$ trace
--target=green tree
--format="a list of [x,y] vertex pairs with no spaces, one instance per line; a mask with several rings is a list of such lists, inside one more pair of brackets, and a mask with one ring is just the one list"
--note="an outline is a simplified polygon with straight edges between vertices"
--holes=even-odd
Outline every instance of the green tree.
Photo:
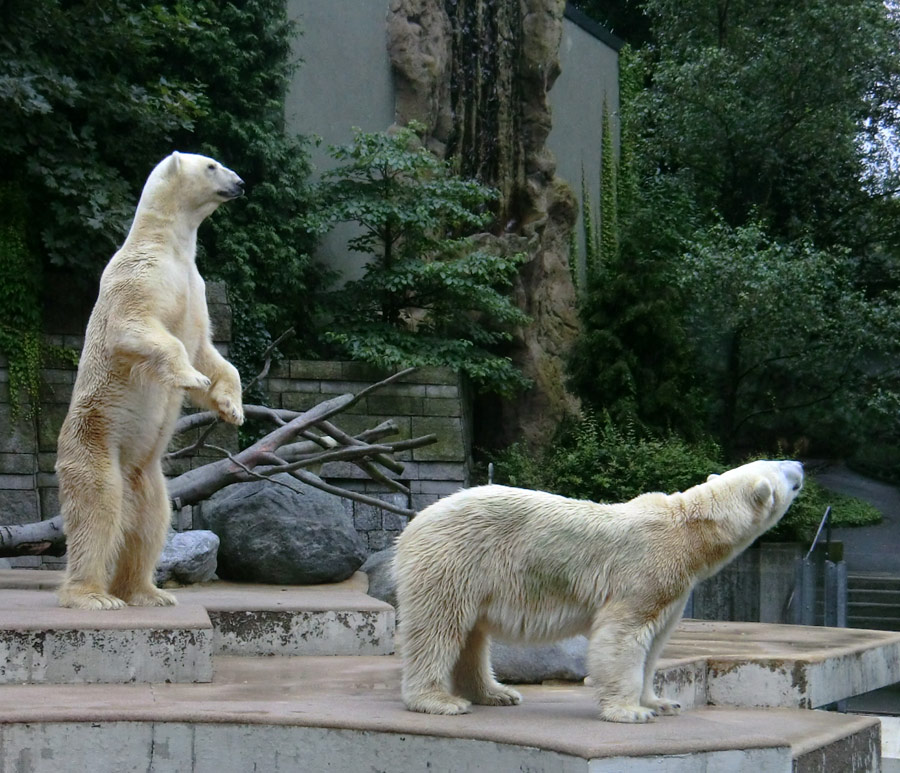
[[212,154],[239,172],[248,184],[248,196],[219,214],[201,231],[200,259],[205,275],[227,279],[240,321],[236,334],[263,335],[264,328],[296,324],[300,330],[308,329],[310,304],[296,300],[317,283],[308,255],[314,241],[308,223],[308,162],[303,142],[283,135],[283,101],[293,64],[291,51],[294,29],[286,16],[284,0],[255,0],[237,5],[221,0],[193,0],[148,4],[133,0],[72,0],[11,0],[0,5],[3,34],[0,43],[0,182],[19,185],[24,195],[26,245],[42,259],[44,274],[62,275],[70,297],[51,299],[52,306],[64,304],[72,297],[93,300],[98,274],[126,234],[140,190],[152,166],[174,149]]
[[359,234],[348,241],[348,248],[368,257],[363,278],[351,281],[328,296],[329,320],[324,338],[343,355],[384,367],[419,365],[447,365],[460,369],[484,388],[509,393],[526,385],[525,379],[508,358],[496,354],[496,348],[510,339],[510,326],[524,324],[528,320],[506,294],[526,256],[498,254],[467,235],[484,229],[493,220],[490,209],[496,193],[479,183],[451,175],[448,165],[422,147],[413,126],[390,134],[357,132],[352,144],[331,149],[339,165],[323,175],[322,193],[325,221],[357,223]]
[[779,433],[812,436],[827,448],[836,438],[845,451],[851,449],[872,399],[878,391],[895,388],[900,347],[900,318],[895,311],[896,300],[869,296],[856,282],[857,262],[847,251],[817,249],[808,239],[790,243],[772,239],[758,224],[734,228],[721,224],[709,229],[691,245],[680,263],[677,279],[684,291],[698,374],[702,374],[708,394],[719,396],[710,407],[712,425],[728,451],[762,437],[772,442]]
[[868,221],[861,213],[875,204],[859,184],[866,170],[858,139],[871,118],[887,118],[883,107],[896,84],[900,67],[897,28],[881,0],[864,0],[851,4],[833,0],[735,0],[702,1],[644,0],[642,7],[652,20],[654,66],[646,106],[648,151],[661,168],[688,170],[694,181],[694,194],[702,207],[713,209],[732,227],[761,219],[775,236],[793,239],[810,233],[820,246],[835,244],[854,246],[869,242]]

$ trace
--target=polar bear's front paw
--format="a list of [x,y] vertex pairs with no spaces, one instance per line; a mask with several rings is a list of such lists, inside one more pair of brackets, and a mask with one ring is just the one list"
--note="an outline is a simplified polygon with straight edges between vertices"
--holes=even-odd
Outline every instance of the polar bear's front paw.
[[200,372],[196,370],[192,370],[177,375],[175,381],[178,387],[186,389],[194,389],[206,392],[211,387],[211,380]]
[[600,718],[607,721],[625,723],[646,723],[654,719],[657,715],[655,711],[649,708],[638,705],[625,705],[605,704],[601,706],[600,714]]
[[424,713],[446,715],[456,715],[470,713],[472,705],[469,701],[446,692],[433,691],[413,696],[404,696],[404,702],[409,710]]
[[477,696],[473,696],[473,702],[482,705],[504,706],[519,705],[522,701],[522,695],[514,689],[498,683],[489,686],[478,694]]
[[682,706],[677,702],[668,700],[655,696],[647,701],[642,700],[642,705],[654,711],[661,716],[677,715],[681,713]]
[[219,397],[214,399],[216,410],[220,418],[226,422],[232,424],[239,426],[243,424],[244,420],[244,415],[241,404],[237,403],[227,397]]

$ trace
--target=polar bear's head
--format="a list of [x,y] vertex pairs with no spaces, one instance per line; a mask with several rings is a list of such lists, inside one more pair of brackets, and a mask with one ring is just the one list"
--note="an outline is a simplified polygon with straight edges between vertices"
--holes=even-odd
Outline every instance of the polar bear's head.
[[242,195],[244,191],[244,182],[237,174],[214,159],[206,156],[175,151],[164,159],[153,169],[144,187],[138,207],[184,214],[198,224],[221,204]]
[[749,505],[750,523],[746,525],[758,536],[775,524],[786,512],[802,488],[804,477],[802,463],[795,461],[781,461],[759,460],[733,469],[719,475],[710,475],[706,482],[718,501],[729,504],[733,508],[745,509]]

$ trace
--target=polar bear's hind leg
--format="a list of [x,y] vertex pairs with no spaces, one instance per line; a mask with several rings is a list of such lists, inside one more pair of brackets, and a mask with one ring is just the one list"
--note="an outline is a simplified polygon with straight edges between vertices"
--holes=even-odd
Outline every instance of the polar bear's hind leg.
[[94,610],[106,610],[124,608],[126,602],[109,591],[109,574],[122,545],[122,480],[117,468],[108,457],[99,464],[84,464],[82,460],[60,465],[58,471],[61,495],[61,505],[67,542],[67,566],[63,583],[58,592],[59,604],[64,607]]
[[170,510],[164,477],[158,461],[153,466],[145,470],[134,470],[128,478],[123,495],[124,545],[119,554],[119,559],[111,586],[114,592],[133,606],[169,606],[178,603],[174,595],[155,586],[154,581],[155,564],[164,546],[170,520]]
[[502,684],[495,679],[490,662],[490,639],[481,627],[477,625],[470,632],[454,669],[453,680],[454,690],[476,704],[500,706],[518,705],[522,700],[521,694],[514,689]]

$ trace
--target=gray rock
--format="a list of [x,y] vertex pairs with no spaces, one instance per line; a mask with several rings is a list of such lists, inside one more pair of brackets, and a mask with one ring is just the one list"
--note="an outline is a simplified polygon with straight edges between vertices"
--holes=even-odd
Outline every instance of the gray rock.
[[196,530],[179,533],[170,532],[155,571],[155,582],[159,585],[172,581],[184,584],[190,584],[208,581],[214,577],[217,569],[217,554],[219,546],[219,539],[213,532],[204,530]]
[[217,493],[201,507],[201,521],[219,536],[218,573],[221,578],[238,581],[278,584],[318,584],[345,580],[359,568],[366,556],[365,548],[353,525],[348,509],[340,498],[300,483],[288,475],[277,477],[292,488],[266,481],[258,481],[233,485]]
[[396,607],[396,585],[393,573],[393,566],[394,548],[390,547],[370,555],[362,566],[360,570],[368,575],[369,584],[368,591],[369,595]]
[[545,645],[517,645],[494,641],[491,647],[491,660],[496,676],[501,682],[535,684],[548,680],[581,681],[586,677],[586,657],[588,642],[585,636],[578,636]]

